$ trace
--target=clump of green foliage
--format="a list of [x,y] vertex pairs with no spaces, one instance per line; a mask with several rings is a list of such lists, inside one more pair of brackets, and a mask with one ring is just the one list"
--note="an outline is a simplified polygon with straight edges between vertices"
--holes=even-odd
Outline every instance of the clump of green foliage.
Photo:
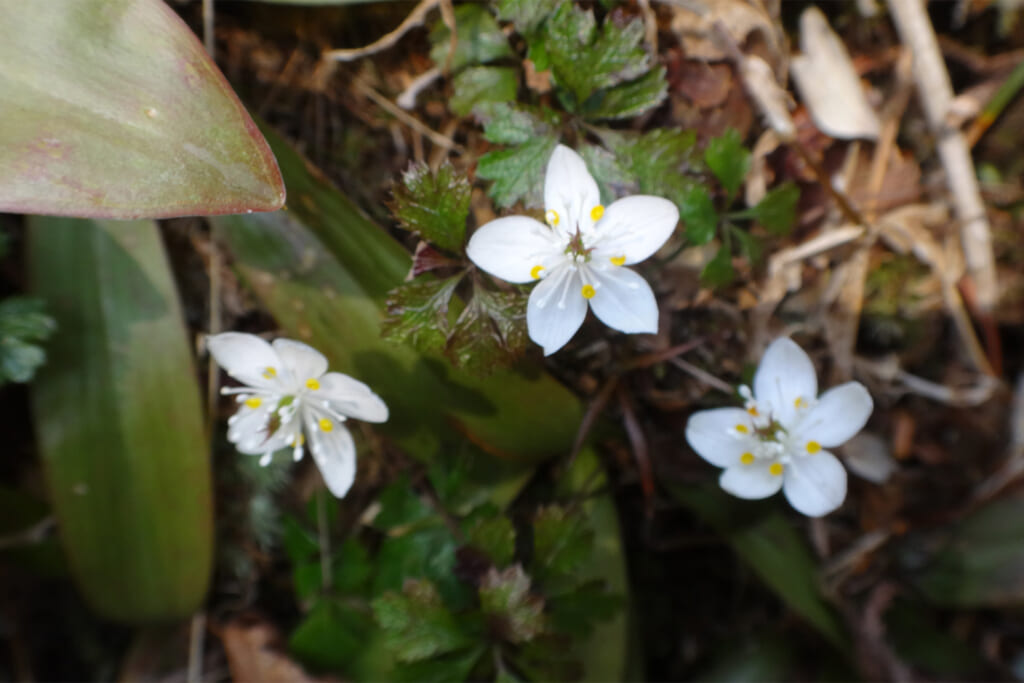
[[[0,301],[0,386],[9,382],[22,383],[30,381],[38,369],[45,363],[46,355],[42,345],[53,333],[56,328],[56,322],[46,313],[44,302],[34,298],[15,296]],[[8,249],[8,236],[0,231],[0,259],[4,258]]]

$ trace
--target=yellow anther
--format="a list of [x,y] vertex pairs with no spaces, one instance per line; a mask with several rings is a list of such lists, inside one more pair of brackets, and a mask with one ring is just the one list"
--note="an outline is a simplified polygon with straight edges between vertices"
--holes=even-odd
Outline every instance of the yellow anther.
[[801,397],[799,397],[794,400],[794,407],[799,408],[803,408],[807,406],[807,402]]
[[331,432],[333,429],[333,424],[329,419],[325,418],[321,418],[318,423],[320,430],[324,432]]
[[740,462],[745,465],[750,465],[755,461],[755,457],[751,452],[746,452],[741,455]]
[[616,266],[623,266],[626,260],[626,255],[621,256],[613,257],[610,258],[611,263]]
[[559,214],[555,211],[549,209],[545,214],[545,219],[548,224],[552,227],[556,227],[558,224],[560,219]]
[[311,379],[307,379],[306,384],[307,388],[314,391],[318,390],[320,388],[320,384],[318,380],[314,378],[309,378]]
[[742,434],[746,434],[750,431],[749,430],[747,426],[743,424],[737,424],[735,427],[736,431]]
[[776,462],[771,465],[769,469],[770,474],[774,476],[779,476],[783,474],[784,470],[784,466],[780,463]]
[[822,447],[818,442],[814,441],[809,441],[806,445],[806,449],[808,453],[812,454],[816,453],[820,451]]
[[544,267],[540,265],[536,265],[531,269],[530,274],[531,278],[536,279],[540,279],[541,271],[544,270]]
[[597,205],[591,209],[590,214],[592,220],[596,222],[600,220],[603,215],[605,210],[602,205]]
[[260,407],[262,403],[261,399],[257,397],[252,397],[244,401],[246,406],[252,409],[256,409]]
[[582,296],[586,299],[591,299],[595,296],[596,292],[595,288],[591,284],[586,284],[582,286],[581,292]]
[[271,379],[277,376],[277,369],[271,366],[267,366],[263,371],[262,376],[267,379]]
[[296,441],[298,446],[303,446],[305,443],[305,437],[303,433],[300,433]]
[[748,408],[747,409],[748,414],[749,414],[754,417],[758,417],[759,413],[756,407],[757,406],[752,406]]

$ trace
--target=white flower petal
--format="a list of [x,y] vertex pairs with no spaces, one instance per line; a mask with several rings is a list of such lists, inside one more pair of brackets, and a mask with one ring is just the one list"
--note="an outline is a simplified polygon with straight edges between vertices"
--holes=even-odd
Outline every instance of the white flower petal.
[[546,172],[544,201],[546,210],[556,212],[558,219],[556,228],[566,234],[574,234],[578,226],[584,232],[589,231],[593,225],[591,211],[601,203],[600,194],[596,182],[590,174],[583,159],[573,150],[563,145],[558,145],[549,159]]
[[320,377],[320,389],[307,393],[307,400],[324,400],[328,402],[331,409],[343,415],[365,421],[379,423],[388,420],[388,409],[385,403],[365,384],[341,373],[331,372]]
[[281,388],[283,384],[283,362],[270,344],[259,337],[250,334],[234,332],[228,332],[207,337],[207,348],[217,363],[232,377],[249,386],[268,389]]
[[786,428],[794,424],[800,409],[797,405],[798,401],[805,405],[809,405],[817,395],[817,380],[814,366],[807,354],[794,342],[789,338],[781,337],[770,344],[764,354],[754,378],[753,387],[754,397],[762,411],[770,408],[772,418],[779,421]]
[[643,261],[657,251],[673,233],[679,220],[679,213],[675,204],[667,199],[651,196],[637,195],[623,198],[609,205],[595,228],[595,257],[604,259],[625,258],[623,263],[627,265]]
[[791,429],[791,436],[800,441],[814,441],[825,448],[838,446],[847,441],[864,427],[873,409],[873,402],[867,389],[858,382],[848,382],[825,392]]
[[595,295],[590,300],[590,304],[596,316],[608,326],[626,333],[656,333],[658,328],[658,307],[652,290],[642,276],[627,268],[614,266],[606,270],[590,269],[595,281]]
[[563,260],[563,253],[550,229],[534,219],[523,216],[509,216],[488,222],[473,233],[467,247],[467,255],[480,268],[495,276],[512,283],[526,283],[536,279],[533,272],[537,265],[550,269],[554,261]]
[[[753,428],[749,414],[745,410],[738,408],[718,408],[698,412],[691,415],[688,421],[685,434],[688,443],[703,459],[716,466],[726,468],[739,465],[742,454],[753,450]],[[737,425],[744,425],[749,431],[751,435],[745,438],[737,435],[735,429]]]
[[[299,428],[299,420],[293,420],[286,424],[271,425],[271,413],[277,406],[277,398],[269,399],[262,399],[258,408],[252,408],[243,403],[236,414],[229,421],[227,437],[239,452],[252,455],[270,453],[290,445]],[[272,434],[269,430],[271,426],[277,427]]]
[[282,361],[286,369],[290,372],[294,382],[300,385],[309,379],[317,379],[328,370],[328,362],[322,353],[306,344],[295,340],[280,338],[274,341],[272,345]]
[[564,265],[555,269],[531,292],[527,306],[527,322],[529,336],[534,342],[543,347],[545,355],[550,355],[566,344],[581,326],[585,318],[587,309],[587,301],[582,295],[581,290],[582,284],[577,272]]
[[[352,486],[356,471],[356,455],[354,442],[347,428],[342,424],[326,417],[314,410],[306,409],[304,414],[308,447],[328,488],[335,497],[342,498]],[[329,431],[321,428],[321,420],[329,420]]]
[[812,517],[822,516],[838,508],[845,498],[847,489],[847,473],[837,458],[827,451],[820,451],[815,454],[795,457],[787,467],[784,476],[784,494],[794,508],[803,514]]
[[730,467],[723,471],[719,480],[720,486],[727,492],[737,497],[745,499],[760,499],[768,497],[777,492],[783,485],[784,475],[775,475],[770,472],[771,461],[763,458],[748,465],[741,464]]

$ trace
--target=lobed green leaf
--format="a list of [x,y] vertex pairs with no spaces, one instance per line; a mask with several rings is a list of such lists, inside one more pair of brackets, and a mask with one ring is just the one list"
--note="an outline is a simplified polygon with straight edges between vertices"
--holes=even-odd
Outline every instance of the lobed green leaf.
[[423,239],[449,251],[460,252],[464,240],[472,186],[466,177],[458,175],[450,163],[446,161],[432,172],[426,164],[414,164],[403,174],[402,183],[395,185],[390,207],[395,217],[404,229],[417,233]]

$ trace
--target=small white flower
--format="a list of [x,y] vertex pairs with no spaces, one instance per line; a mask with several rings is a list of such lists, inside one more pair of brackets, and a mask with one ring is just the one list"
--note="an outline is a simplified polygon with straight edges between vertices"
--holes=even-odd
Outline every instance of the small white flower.
[[740,498],[757,499],[771,496],[781,488],[792,506],[807,516],[817,517],[835,510],[845,499],[848,475],[839,460],[825,449],[841,445],[862,429],[873,410],[872,398],[864,386],[854,381],[828,390],[818,398],[816,373],[811,360],[801,348],[788,338],[779,338],[769,346],[755,375],[753,391],[744,385],[739,391],[745,399],[745,408],[721,408],[699,412],[691,416],[686,429],[686,439],[698,454],[712,464],[725,469],[720,478],[721,488]]
[[528,335],[549,355],[564,346],[584,322],[589,302],[596,316],[609,326],[627,333],[656,333],[659,314],[654,296],[646,280],[625,266],[645,260],[661,247],[672,233],[678,221],[678,208],[666,198],[639,195],[622,198],[607,207],[601,205],[598,187],[580,156],[570,149],[559,144],[548,162],[545,180],[545,225],[527,216],[506,216],[483,225],[472,235],[466,251],[476,266],[511,283],[541,282],[530,294],[527,309]]
[[268,465],[274,452],[285,447],[292,447],[294,460],[301,459],[307,439],[314,459],[330,491],[337,497],[343,497],[352,485],[356,470],[355,445],[344,422],[349,417],[371,422],[385,422],[388,417],[388,409],[381,399],[363,383],[341,373],[327,372],[328,362],[320,352],[303,343],[287,339],[277,339],[271,344],[252,334],[229,332],[208,337],[207,346],[214,359],[227,373],[246,386],[222,389],[222,393],[236,395],[241,408],[229,419],[228,438],[242,454],[262,455],[260,464]]

